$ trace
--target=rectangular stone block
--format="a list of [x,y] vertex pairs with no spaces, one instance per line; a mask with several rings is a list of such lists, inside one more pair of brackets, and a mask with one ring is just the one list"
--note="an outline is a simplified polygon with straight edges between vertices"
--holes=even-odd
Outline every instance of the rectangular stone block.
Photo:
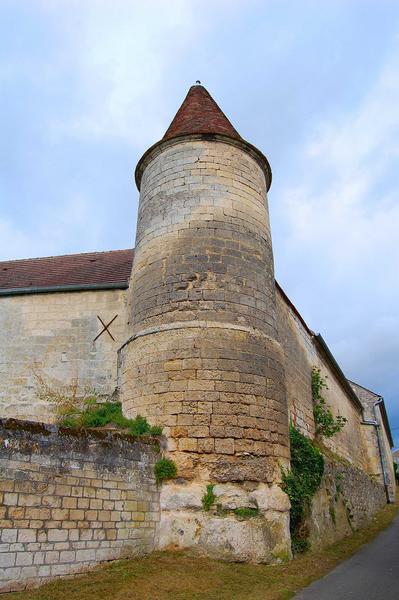
[[28,566],[32,565],[33,561],[34,553],[30,552],[18,552],[16,555],[16,563],[15,561],[16,566]]
[[67,540],[68,538],[68,531],[63,529],[52,529],[48,531],[48,541],[51,542],[63,542]]
[[215,452],[222,454],[234,454],[235,449],[234,446],[234,439],[230,439],[226,438],[227,439],[215,439]]
[[10,493],[6,492],[7,493],[4,493],[3,503],[8,506],[12,506],[16,504],[17,504],[18,498],[18,494],[14,493]]
[[198,446],[198,440],[194,438],[180,438],[178,442],[178,447],[180,451],[195,452],[197,452]]
[[1,540],[3,544],[8,543],[14,543],[17,541],[17,537],[18,531],[15,529],[3,529],[1,533]]
[[13,567],[15,565],[16,557],[16,553],[7,552],[5,553],[0,553],[0,568],[4,569],[9,567]]
[[37,534],[35,530],[25,529],[20,529],[18,532],[17,541],[22,543],[35,542],[37,537]]

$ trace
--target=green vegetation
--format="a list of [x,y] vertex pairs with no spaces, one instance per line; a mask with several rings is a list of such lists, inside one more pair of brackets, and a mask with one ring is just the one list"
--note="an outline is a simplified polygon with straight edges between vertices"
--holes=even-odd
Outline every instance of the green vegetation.
[[76,377],[67,384],[53,379],[49,379],[36,365],[32,370],[36,385],[36,391],[39,398],[51,404],[53,410],[57,417],[57,422],[64,427],[77,428],[90,428],[103,427],[111,425],[124,430],[132,436],[149,435],[162,435],[162,428],[158,426],[152,426],[147,422],[146,418],[139,415],[134,419],[128,419],[122,414],[121,402],[111,401],[101,402],[96,391],[83,388]]
[[[317,439],[313,442],[303,435],[291,424],[290,429],[291,461],[291,470],[282,473],[283,483],[282,488],[287,494],[291,500],[290,525],[293,553],[300,553],[309,549],[308,537],[309,533],[306,521],[312,499],[320,485],[324,470],[324,459],[319,447],[323,448],[322,437],[330,438],[343,429],[348,419],[339,415],[335,417],[322,395],[323,389],[328,389],[326,378],[322,376],[319,368],[314,367],[311,374],[312,384],[312,394],[314,406],[314,415]],[[337,476],[337,495],[341,492],[340,477]],[[333,507],[330,511],[332,519],[335,524],[336,516]],[[326,454],[330,452],[326,448]]]
[[159,484],[163,481],[175,478],[177,474],[177,468],[175,462],[167,458],[163,458],[158,460],[154,467],[154,472],[156,480]]
[[275,600],[288,600],[313,581],[320,578],[354,553],[364,544],[369,542],[383,529],[388,526],[398,512],[398,505],[391,504],[386,506],[369,523],[366,528],[358,530],[352,535],[317,553],[309,552],[301,555],[291,562],[271,566],[219,561],[197,556],[186,552],[156,552],[145,557],[119,561],[105,564],[84,575],[50,582],[39,588],[5,595],[6,600],[88,600],[135,600],[139,599],[174,600]]
[[291,463],[291,470],[282,472],[283,483],[282,488],[288,495],[291,503],[290,520],[290,527],[292,542],[292,548],[294,553],[303,552],[309,548],[308,537],[308,530],[305,523],[312,499],[320,484],[324,470],[324,460],[320,451],[308,438],[303,435],[291,424],[290,429]]
[[162,428],[155,426],[151,426],[145,418],[139,415],[134,419],[130,419],[125,417],[122,412],[122,408],[120,402],[110,402],[98,403],[95,397],[90,397],[85,399],[81,408],[75,406],[74,409],[60,416],[59,423],[66,427],[77,427],[90,428],[103,427],[107,425],[113,425],[116,427],[127,430],[127,433],[133,436],[150,435],[161,435]]
[[[257,508],[239,507],[235,509],[229,509],[223,508],[222,504],[216,504],[216,514],[221,517],[225,517],[229,515],[229,514],[233,514],[241,519],[247,519],[255,517],[259,514],[259,509]],[[214,505],[216,500],[216,496],[214,493],[214,484],[209,484],[206,488],[206,492],[202,498],[202,504],[204,511],[209,512]]]
[[[216,512],[217,516],[224,517],[233,514],[241,519],[247,519],[255,517],[259,514],[259,509],[257,508],[239,507],[235,509],[229,509],[225,508],[220,504],[216,504]],[[202,498],[202,504],[204,511],[209,512],[214,505],[216,500],[216,496],[214,493],[215,484],[210,484],[206,486],[206,492]]]
[[206,492],[202,498],[201,502],[202,502],[203,507],[204,511],[209,511],[214,503],[216,498],[216,497],[213,491],[214,489],[214,484],[208,484],[206,488]]
[[395,461],[393,464],[395,477],[396,481],[399,482],[399,466]]
[[236,516],[241,518],[243,519],[247,519],[252,518],[258,516],[259,512],[258,508],[239,507],[233,510],[233,511]]
[[320,369],[313,367],[311,376],[312,380],[312,394],[314,405],[314,410],[313,408],[317,436],[330,438],[343,429],[347,421],[345,417],[339,415],[335,417],[322,395],[323,388],[328,389],[326,379],[321,374]]

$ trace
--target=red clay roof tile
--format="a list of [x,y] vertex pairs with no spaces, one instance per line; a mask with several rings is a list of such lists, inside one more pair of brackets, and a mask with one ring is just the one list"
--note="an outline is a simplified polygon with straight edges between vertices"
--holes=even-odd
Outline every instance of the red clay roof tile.
[[16,260],[0,262],[0,290],[27,288],[43,288],[59,286],[77,286],[114,285],[121,284],[121,287],[127,286],[131,271],[134,251],[132,249],[103,252],[98,252],[51,257]]
[[185,134],[222,134],[237,139],[242,139],[238,133],[205,88],[201,85],[194,85],[189,90],[187,95],[175,116],[171,124],[164,135],[163,140],[167,140]]

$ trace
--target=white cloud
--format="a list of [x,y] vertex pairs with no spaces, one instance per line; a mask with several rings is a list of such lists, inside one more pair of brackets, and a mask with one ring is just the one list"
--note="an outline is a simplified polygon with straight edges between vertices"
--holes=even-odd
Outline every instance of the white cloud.
[[[74,248],[78,247],[81,252],[102,249],[104,230],[106,231],[106,215],[96,206],[94,201],[90,201],[80,193],[69,197],[67,202],[61,205],[55,204],[51,208],[46,207],[45,212],[39,209],[35,219],[31,221],[31,230],[27,229],[25,222],[19,225],[13,220],[9,218],[0,218],[0,260],[10,260],[33,257],[58,255],[64,253],[74,252]],[[64,235],[67,230],[69,235]],[[92,218],[94,213],[96,218]]]
[[35,241],[23,231],[18,228],[11,220],[2,218],[0,220],[0,260],[10,260],[16,258],[24,258],[28,256],[34,256]]
[[111,2],[93,1],[84,5],[72,3],[71,11],[65,11],[65,6],[61,3],[62,20],[59,24],[64,46],[64,58],[75,72],[75,76],[78,80],[77,91],[79,98],[69,117],[55,124],[55,132],[88,139],[115,138],[142,146],[155,141],[162,134],[167,120],[171,118],[163,99],[168,87],[168,78],[185,51],[189,52],[207,27],[208,19],[195,19],[194,3],[181,0],[151,2],[119,1]]
[[399,173],[399,44],[395,44],[376,80],[370,82],[369,92],[349,111],[336,117],[330,122],[319,123],[305,144],[297,170],[299,175],[297,185],[291,185],[283,190],[280,218],[287,224],[287,236],[284,240],[282,267],[294,301],[298,303],[312,328],[323,333],[346,375],[386,395],[391,412],[395,413],[396,366],[399,362],[399,303],[399,200],[398,195]]
[[399,67],[399,52],[396,46],[377,80],[371,83],[369,93],[354,110],[338,117],[333,122],[320,124],[305,147],[300,169],[304,174],[296,186],[291,186],[283,192],[283,209],[290,228],[289,252],[309,252],[317,248],[317,263],[323,264],[323,272],[319,276],[331,278],[334,286],[354,279],[365,289],[371,285],[377,285],[383,282],[386,290],[399,292],[399,278],[396,273],[399,260],[398,232],[399,228],[399,204],[397,195],[399,147],[399,81],[397,74]]

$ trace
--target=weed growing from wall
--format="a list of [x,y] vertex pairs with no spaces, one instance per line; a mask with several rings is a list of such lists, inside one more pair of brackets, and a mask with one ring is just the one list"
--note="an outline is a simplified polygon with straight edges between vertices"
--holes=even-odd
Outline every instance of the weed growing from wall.
[[291,463],[291,470],[282,472],[282,488],[288,495],[291,503],[290,520],[290,527],[293,553],[298,553],[307,550],[309,546],[308,537],[309,533],[306,524],[306,520],[313,497],[320,485],[324,470],[324,459],[319,449],[313,445],[312,441],[302,434],[291,424],[290,429]]
[[[229,515],[233,514],[241,520],[248,519],[255,517],[259,515],[259,508],[239,507],[232,509],[227,509],[223,508],[221,504],[216,504],[216,514],[220,517],[225,517]],[[214,492],[215,484],[208,484],[206,487],[206,492],[203,496],[201,500],[204,511],[209,512],[214,505],[217,498]]]
[[312,380],[312,394],[314,406],[313,410],[317,436],[322,437],[330,438],[343,429],[347,421],[345,417],[339,415],[335,417],[322,395],[323,388],[328,389],[326,378],[322,376],[319,368],[313,367],[311,376]]
[[213,490],[214,490],[214,484],[208,484],[206,488],[206,492],[202,498],[202,500],[201,500],[204,511],[209,511],[213,505],[216,499],[216,497]]
[[69,427],[77,427],[90,428],[103,427],[107,425],[113,425],[118,428],[125,429],[127,433],[133,436],[148,435],[160,435],[163,430],[159,427],[150,425],[145,417],[139,415],[133,419],[126,418],[122,412],[121,402],[112,402],[98,403],[96,397],[92,397],[84,400],[80,408],[76,407],[59,418],[59,423],[64,426]]
[[154,472],[157,483],[160,483],[166,480],[172,479],[176,477],[177,473],[177,467],[175,463],[171,460],[167,458],[162,458],[158,460],[154,467]]
[[30,369],[34,379],[35,387],[35,391],[39,399],[46,401],[51,407],[56,416],[60,420],[69,415],[82,410],[85,404],[94,403],[99,402],[99,395],[94,391],[84,386],[82,386],[77,375],[67,382],[61,381],[44,373],[36,361]]

